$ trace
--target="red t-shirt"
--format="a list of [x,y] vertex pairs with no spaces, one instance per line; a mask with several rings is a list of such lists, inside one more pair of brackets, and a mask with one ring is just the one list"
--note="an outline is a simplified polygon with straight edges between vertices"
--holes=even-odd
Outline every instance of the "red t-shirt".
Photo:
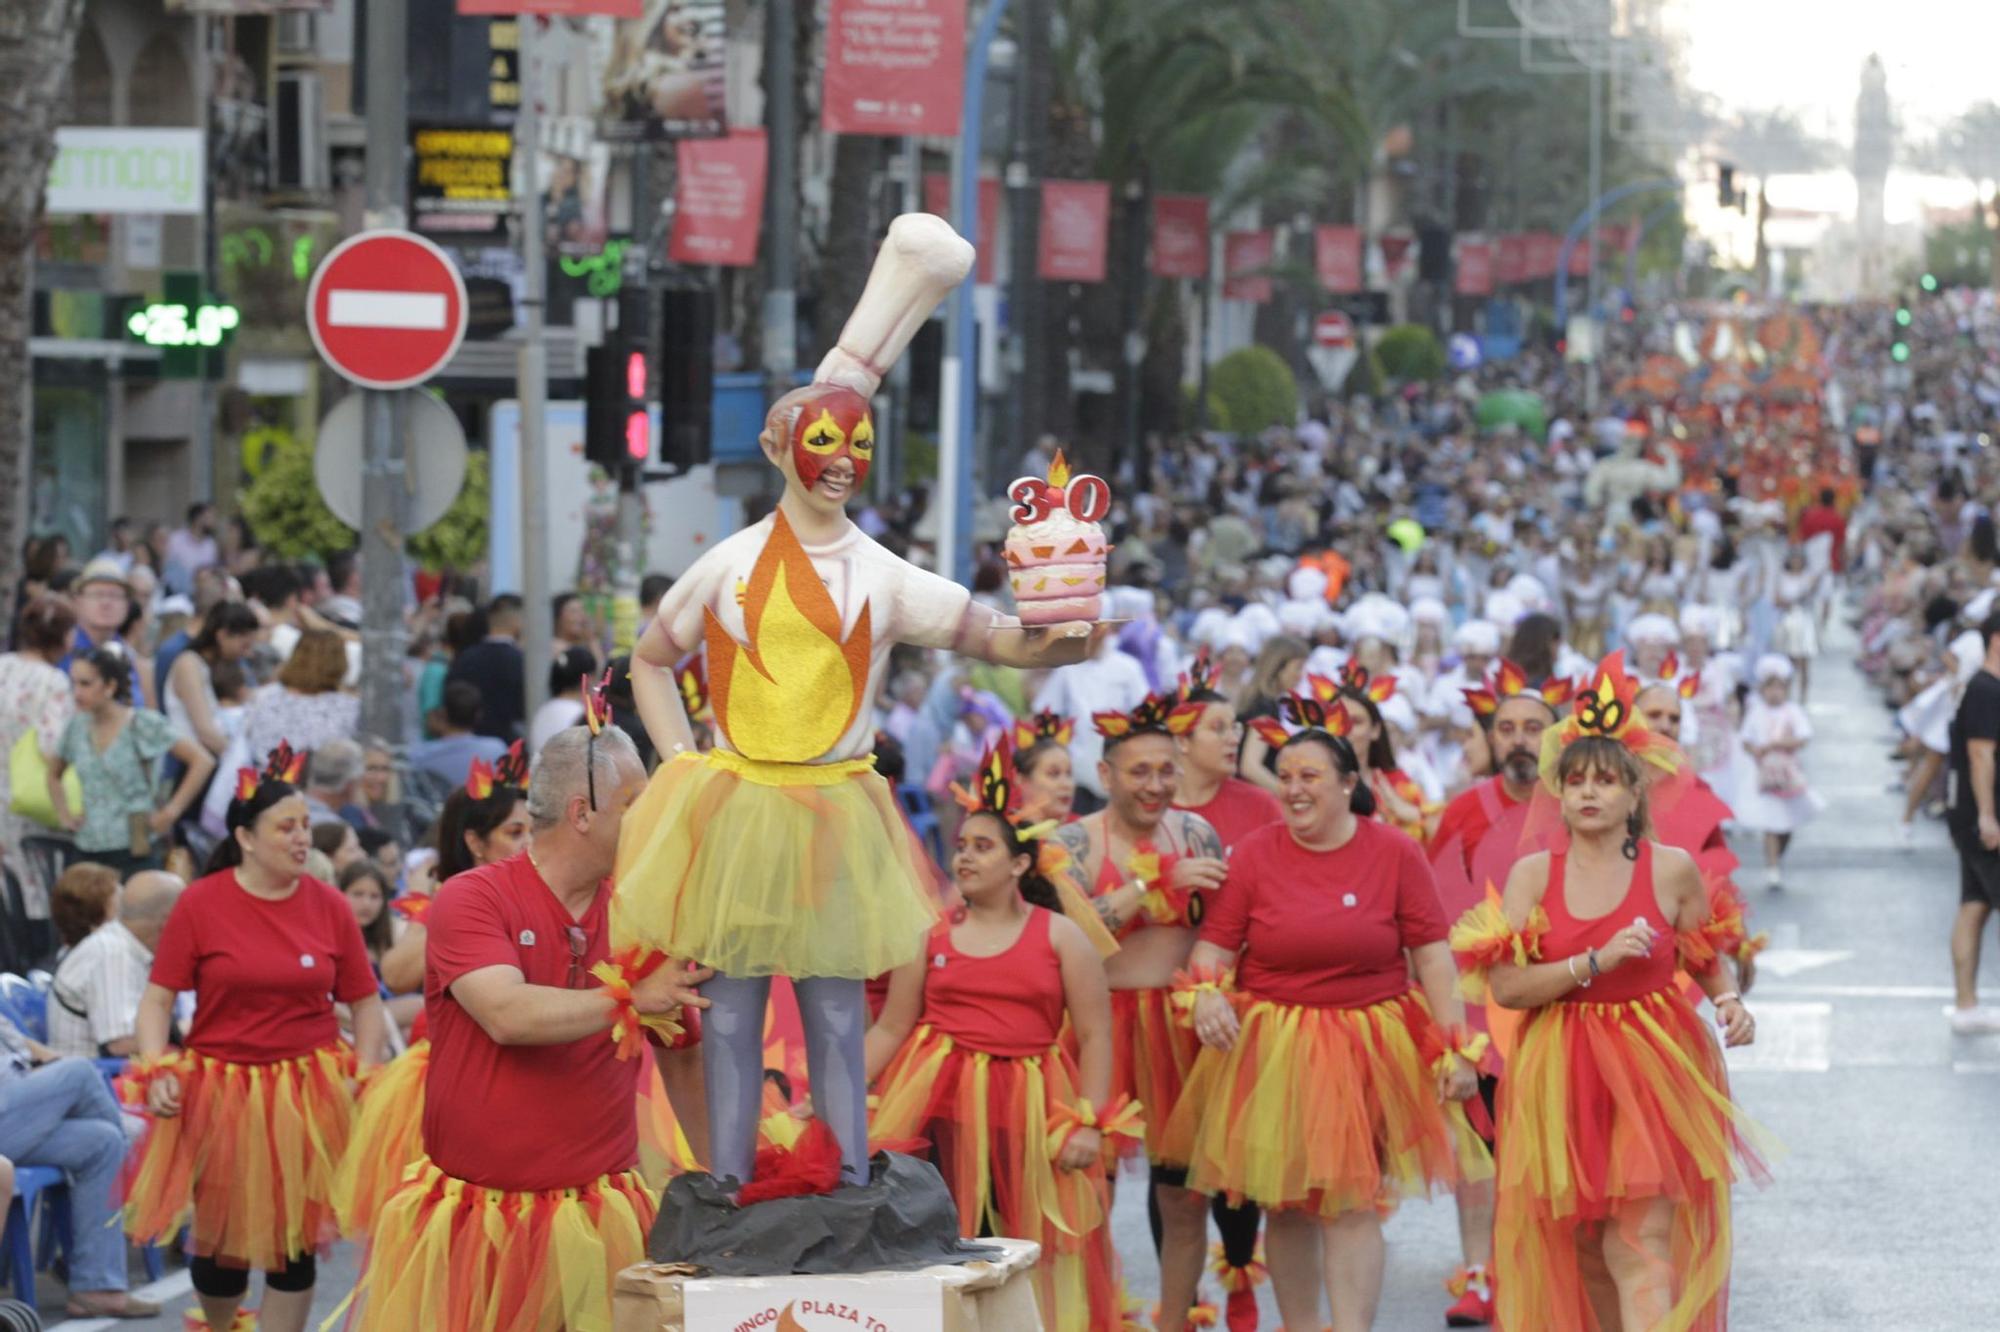
[[1802,544],[1817,535],[1826,534],[1832,537],[1830,552],[1830,567],[1836,573],[1844,570],[1844,545],[1847,525],[1837,509],[1814,504],[1802,513],[1799,522],[1799,540]]
[[1406,835],[1373,819],[1362,819],[1349,843],[1334,851],[1310,851],[1298,845],[1282,823],[1261,829],[1234,848],[1229,886],[1201,929],[1202,940],[1242,954],[1237,969],[1238,988],[1274,1002],[1325,1007],[1362,1007],[1395,997],[1410,986],[1406,949],[1444,940],[1448,927],[1428,865],[1419,846]]
[[609,884],[603,885],[582,917],[572,918],[523,853],[455,876],[441,887],[427,921],[425,992],[432,1046],[423,1125],[425,1149],[442,1172],[480,1186],[521,1192],[579,1186],[637,1163],[636,1092],[644,1060],[620,1060],[608,1031],[565,1044],[500,1046],[457,1001],[449,987],[470,972],[493,966],[515,966],[530,984],[563,989],[572,977],[571,928],[581,930],[584,946],[574,988],[598,988],[589,968],[608,957]]
[[1266,790],[1242,778],[1230,777],[1225,779],[1213,798],[1203,806],[1179,806],[1204,819],[1215,829],[1226,851],[1230,852],[1252,832],[1283,819],[1282,810],[1276,798]]
[[257,898],[240,886],[232,869],[201,877],[183,893],[170,915],[155,952],[150,980],[166,989],[195,991],[197,1006],[187,1045],[201,1054],[233,1063],[266,1064],[306,1055],[341,1039],[333,1001],[351,1003],[379,993],[365,944],[347,898],[328,883],[302,876],[292,894],[281,902]]
[[1456,839],[1465,870],[1469,873],[1478,847],[1500,812],[1519,803],[1507,794],[1502,778],[1493,777],[1463,792],[1449,803],[1428,843],[1429,858],[1434,865]]

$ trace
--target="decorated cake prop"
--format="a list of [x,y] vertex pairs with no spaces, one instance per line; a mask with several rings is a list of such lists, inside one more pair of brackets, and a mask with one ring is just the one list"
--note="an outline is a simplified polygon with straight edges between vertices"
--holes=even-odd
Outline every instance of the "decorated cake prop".
[[1111,509],[1110,487],[1101,477],[1088,473],[1072,475],[1062,453],[1056,453],[1047,478],[1021,477],[1012,483],[1007,494],[1015,503],[1010,515],[1014,524],[1005,541],[1004,552],[1019,620],[1024,626],[1100,620],[1106,579],[1108,548],[1101,523]]

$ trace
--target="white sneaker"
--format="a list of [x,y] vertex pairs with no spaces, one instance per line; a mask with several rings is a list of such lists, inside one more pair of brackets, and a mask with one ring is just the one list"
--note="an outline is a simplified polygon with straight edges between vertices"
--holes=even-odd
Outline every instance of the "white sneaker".
[[1910,822],[1901,822],[1898,826],[1898,844],[1901,849],[1912,849],[1914,845],[1914,824]]
[[1975,1006],[1971,1008],[1955,1008],[1950,1011],[1950,1024],[1954,1035],[1976,1035],[2000,1032],[2000,1014],[1985,1006]]
[[1767,869],[1765,881],[1767,888],[1774,889],[1782,888],[1783,884],[1782,870],[1777,866],[1772,866]]

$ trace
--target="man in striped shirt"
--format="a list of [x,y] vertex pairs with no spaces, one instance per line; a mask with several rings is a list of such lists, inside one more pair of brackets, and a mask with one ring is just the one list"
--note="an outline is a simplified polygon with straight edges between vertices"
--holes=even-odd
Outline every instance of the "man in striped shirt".
[[118,912],[69,950],[57,967],[48,1003],[49,1046],[59,1055],[88,1058],[128,1056],[136,1051],[135,1024],[138,1004],[147,984],[155,948],[168,916],[185,885],[176,875],[148,870],[135,875],[123,887]]

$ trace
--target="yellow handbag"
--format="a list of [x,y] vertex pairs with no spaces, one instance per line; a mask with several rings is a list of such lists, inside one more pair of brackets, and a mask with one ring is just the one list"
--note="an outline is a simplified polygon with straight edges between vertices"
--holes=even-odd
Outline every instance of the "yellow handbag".
[[[48,764],[39,747],[38,733],[32,726],[18,738],[9,755],[10,808],[12,812],[51,829],[61,828],[47,787]],[[64,772],[63,785],[66,801],[72,813],[80,813],[82,808],[82,786],[75,768],[71,767]]]

